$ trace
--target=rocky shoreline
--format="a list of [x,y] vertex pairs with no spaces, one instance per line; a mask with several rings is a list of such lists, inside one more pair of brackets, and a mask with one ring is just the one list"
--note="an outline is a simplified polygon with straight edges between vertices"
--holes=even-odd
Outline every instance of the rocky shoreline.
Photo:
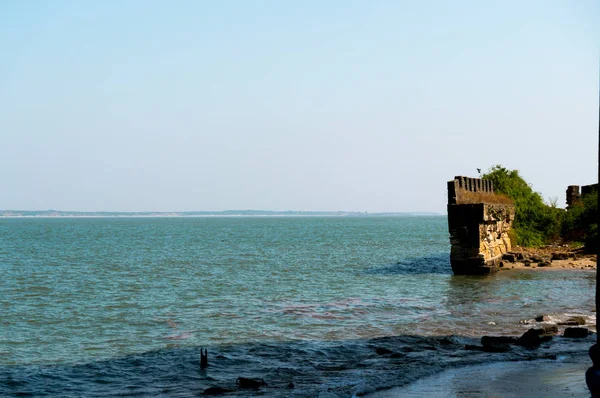
[[547,246],[539,248],[530,248],[516,246],[509,252],[502,254],[502,260],[499,266],[499,270],[522,269],[563,269],[586,270],[596,269],[597,255],[584,252],[583,248],[574,249],[566,246]]

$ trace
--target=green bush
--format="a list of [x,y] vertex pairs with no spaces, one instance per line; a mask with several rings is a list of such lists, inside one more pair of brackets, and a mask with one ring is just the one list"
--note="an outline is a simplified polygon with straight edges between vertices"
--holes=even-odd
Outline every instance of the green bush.
[[513,225],[515,241],[512,243],[523,246],[536,247],[560,239],[564,211],[554,206],[550,206],[545,203],[539,193],[533,191],[532,187],[520,176],[518,170],[510,170],[498,165],[491,168],[482,178],[493,182],[495,192],[507,195],[515,202],[515,219]]
[[584,242],[587,250],[593,252],[598,252],[598,237],[597,230],[598,210],[597,206],[598,202],[598,192],[595,191],[584,196],[578,201],[571,205],[565,215],[562,227],[562,235],[565,240],[570,241],[575,241]]

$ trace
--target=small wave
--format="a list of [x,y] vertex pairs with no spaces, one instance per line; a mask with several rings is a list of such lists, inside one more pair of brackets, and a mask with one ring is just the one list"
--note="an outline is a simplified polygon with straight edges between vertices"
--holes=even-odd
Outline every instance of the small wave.
[[190,331],[184,331],[178,334],[174,334],[166,336],[165,335],[165,339],[170,340],[184,340],[192,337],[195,335]]
[[394,264],[386,265],[382,267],[372,269],[365,272],[368,274],[397,275],[441,274],[452,274],[452,271],[448,254],[441,254],[437,256],[423,257],[399,261]]
[[264,379],[269,384],[258,393],[266,397],[289,396],[288,385],[294,384],[293,396],[317,396],[325,392],[331,396],[346,397],[406,384],[420,378],[455,366],[502,361],[527,360],[554,357],[561,355],[579,355],[587,350],[595,337],[574,341],[570,339],[560,339],[534,351],[517,347],[506,353],[487,353],[476,350],[465,350],[465,344],[478,344],[479,339],[460,336],[441,336],[431,337],[404,335],[372,339],[337,341],[312,341],[248,344],[209,348],[209,367],[202,371],[199,367],[199,348],[171,348],[78,365],[31,366],[0,366],[0,396],[25,396],[75,397],[84,396],[109,397],[122,395],[196,397],[209,387],[217,386],[233,391],[228,395],[248,397],[248,391],[236,387],[236,378],[241,377]]

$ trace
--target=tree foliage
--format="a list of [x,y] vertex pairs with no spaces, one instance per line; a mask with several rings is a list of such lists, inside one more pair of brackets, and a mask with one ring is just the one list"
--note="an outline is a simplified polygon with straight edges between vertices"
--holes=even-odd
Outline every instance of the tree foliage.
[[598,252],[598,226],[597,222],[598,218],[598,192],[595,191],[584,196],[578,201],[571,205],[565,214],[562,227],[562,235],[566,240],[585,243],[587,249],[596,253]]
[[495,192],[507,195],[515,202],[515,219],[513,225],[514,234],[511,238],[516,245],[536,247],[559,239],[562,227],[563,210],[558,208],[554,205],[549,205],[544,202],[540,194],[534,191],[529,183],[522,178],[517,170],[509,170],[497,164],[483,175],[483,179],[492,180]]

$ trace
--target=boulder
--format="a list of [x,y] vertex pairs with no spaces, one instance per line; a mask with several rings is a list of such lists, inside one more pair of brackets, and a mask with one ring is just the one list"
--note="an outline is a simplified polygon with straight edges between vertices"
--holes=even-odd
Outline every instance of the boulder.
[[481,339],[482,349],[486,352],[506,352],[511,349],[510,345],[516,342],[517,338],[516,337],[502,336],[483,336]]
[[375,350],[376,354],[379,355],[387,355],[395,353],[391,350],[383,347],[377,347]]
[[510,253],[504,253],[502,256],[502,260],[512,263],[516,262],[517,260],[517,255],[514,253]]
[[551,340],[553,336],[558,333],[558,329],[556,325],[552,325],[537,329],[530,329],[521,336],[517,340],[514,344],[527,348],[537,348],[543,342]]
[[565,321],[557,323],[559,324],[557,325],[572,326],[586,325],[586,320],[584,317],[580,316],[576,316],[570,318]]
[[552,261],[557,260],[565,260],[569,259],[569,254],[564,252],[556,252],[552,254],[551,259]]
[[530,259],[531,262],[537,263],[548,262],[550,261],[550,257],[540,256],[531,256]]
[[263,379],[259,378],[251,378],[239,377],[236,381],[238,388],[245,389],[257,389],[264,386],[267,386],[267,384]]
[[563,335],[564,337],[573,338],[583,338],[588,336],[589,331],[587,328],[575,327],[570,327],[566,328]]
[[216,386],[212,387],[209,387],[203,391],[203,395],[219,395],[234,391],[235,390],[227,389],[222,387]]
[[551,266],[551,262],[546,260],[538,263],[538,267],[546,267]]

